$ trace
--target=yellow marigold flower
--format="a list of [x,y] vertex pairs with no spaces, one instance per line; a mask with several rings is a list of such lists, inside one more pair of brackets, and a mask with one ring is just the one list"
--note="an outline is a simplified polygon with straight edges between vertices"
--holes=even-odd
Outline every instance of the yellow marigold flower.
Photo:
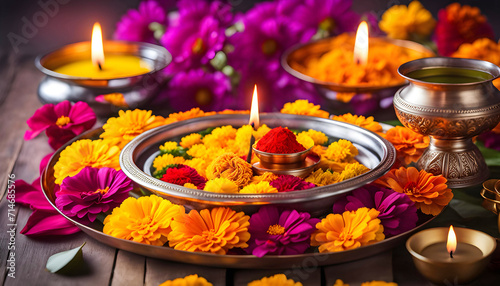
[[212,132],[204,137],[202,141],[206,146],[223,148],[228,146],[228,142],[229,140],[233,140],[235,139],[237,130],[231,126],[229,124],[228,126],[224,126],[215,128]]
[[323,156],[325,154],[326,150],[326,148],[320,145],[316,145],[310,150],[320,156]]
[[363,286],[398,286],[398,284],[394,282],[377,281],[373,280],[375,281],[364,282],[360,285]]
[[187,188],[196,189],[197,189],[197,186],[191,183],[185,183],[183,186]]
[[250,114],[250,110],[237,110],[225,109],[225,110],[217,112],[217,114]]
[[163,144],[163,145],[159,147],[160,150],[165,151],[173,150],[177,149],[178,145],[178,143],[173,141],[168,141]]
[[171,154],[165,154],[155,158],[153,162],[153,166],[156,170],[160,170],[164,168],[169,165],[176,164],[183,164],[186,160],[182,157],[175,157]]
[[129,107],[122,93],[111,93],[107,94],[101,95],[96,98],[96,101],[101,101],[107,102],[115,106],[123,108],[127,108]]
[[228,179],[224,178],[216,178],[208,181],[206,183],[204,190],[209,192],[222,193],[238,193],[239,189],[238,185],[232,181]]
[[136,198],[130,197],[123,201],[120,207],[115,208],[112,213],[105,218],[103,232],[114,237],[151,245],[162,246],[167,242],[167,238],[172,229],[173,218],[186,212],[183,206],[173,204],[169,201],[155,195]]
[[[488,61],[500,67],[500,44],[493,41],[493,40],[486,38],[476,39],[473,43],[465,43],[460,46],[457,51],[452,54],[451,57],[476,59]],[[493,81],[494,86],[500,89],[500,79],[497,79]]]
[[402,5],[395,5],[388,9],[382,16],[379,26],[382,31],[386,32],[389,38],[409,40],[407,39],[415,40],[428,38],[433,31],[436,24],[436,22],[431,13],[423,7],[419,1],[412,1],[408,6]]
[[450,202],[453,197],[452,191],[447,186],[447,179],[441,175],[436,176],[423,170],[419,171],[413,167],[407,168],[401,167],[398,169],[393,169],[383,176],[375,181],[375,183],[392,189],[400,193],[403,193],[409,196],[411,200],[415,202],[416,207],[426,214],[436,215],[440,213],[445,206]]
[[319,105],[315,105],[307,100],[296,100],[295,102],[291,103],[285,103],[282,109],[281,108],[281,113],[293,114],[302,115],[315,116],[317,117],[328,118],[329,114],[329,113],[325,111],[320,109],[321,108]]
[[120,170],[119,159],[120,149],[116,146],[111,146],[102,140],[97,140],[83,139],[74,142],[68,146],[60,153],[60,157],[54,168],[55,184],[61,184],[64,178],[69,176],[72,177],[85,167],[90,167],[99,168],[106,167],[113,168],[116,170]]
[[317,231],[311,235],[311,246],[319,246],[320,253],[329,252],[334,252],[354,249],[361,246],[368,245],[383,240],[385,237],[383,233],[383,227],[377,217],[380,212],[375,209],[371,209],[363,207],[355,211],[346,211],[342,214],[330,214],[320,222],[316,224]]
[[204,156],[205,155],[207,151],[207,147],[205,145],[201,144],[196,144],[192,146],[191,147],[186,153],[191,156],[196,158],[200,158]]
[[187,214],[182,214],[175,217],[172,223],[172,230],[169,235],[169,245],[175,249],[196,252],[207,252],[219,254],[225,254],[230,249],[237,247],[245,248],[248,247],[247,241],[251,238],[248,229],[249,223],[248,221],[250,217],[241,212],[237,213],[229,208],[225,207],[219,207],[211,210],[204,209],[199,212],[196,210],[192,210]]
[[263,124],[254,132],[254,136],[256,141],[259,140],[272,129],[265,124]]
[[192,133],[182,138],[180,144],[183,148],[189,148],[194,145],[202,143],[202,138],[201,134],[196,133]]
[[351,163],[346,163],[334,161],[322,157],[317,167],[318,168],[325,170],[329,170],[333,172],[337,172],[340,174],[343,170],[344,172],[345,166],[346,166]]
[[303,146],[307,149],[311,148],[315,145],[314,141],[308,134],[301,132],[296,137],[297,142]]
[[312,129],[310,129],[307,131],[300,132],[298,136],[300,136],[300,134],[305,134],[311,138],[314,142],[314,145],[322,145],[327,143],[328,142],[328,138],[323,132],[314,130]]
[[251,180],[251,182],[252,184],[256,184],[263,181],[270,182],[278,178],[279,176],[271,172],[265,172],[265,173],[259,176],[253,176]]
[[358,162],[354,162],[354,163],[347,164],[341,174],[342,181],[343,180],[345,180],[358,176],[370,170],[365,166]]
[[291,279],[287,279],[286,275],[284,274],[278,274],[269,277],[265,277],[259,280],[255,280],[247,284],[247,286],[302,286],[303,284],[299,282],[295,282],[295,281]]
[[334,282],[336,283],[332,286],[349,286],[349,284],[345,283],[340,279],[338,279]]
[[244,187],[240,190],[240,193],[244,193],[248,194],[253,193],[260,193],[258,194],[267,193],[277,193],[278,191],[275,187],[271,186],[269,182],[265,181],[261,181],[261,182],[254,184],[250,184]]
[[371,131],[376,132],[382,132],[382,127],[378,122],[374,121],[374,117],[370,116],[366,118],[363,116],[353,115],[350,113],[349,113],[337,116],[333,116],[332,119],[335,120],[344,122],[356,125]]
[[339,162],[355,162],[354,157],[358,155],[358,151],[356,147],[349,140],[341,139],[337,141],[330,144],[324,154],[327,159]]
[[206,174],[208,179],[222,178],[226,178],[234,182],[239,186],[244,186],[248,184],[252,177],[253,173],[251,165],[236,155],[232,153],[226,153],[219,156],[211,162],[207,169]]
[[192,274],[194,275],[185,276],[184,278],[179,278],[172,280],[168,280],[159,285],[160,286],[213,286],[213,284],[207,281],[204,277],[200,277],[196,274]]
[[244,125],[237,130],[235,137],[234,143],[235,147],[233,151],[236,151],[235,154],[242,155],[247,154],[250,147],[250,142],[252,134],[255,132],[253,128],[249,125]]
[[400,126],[396,126],[396,127],[389,129],[383,137],[393,144],[396,150],[398,159],[403,162],[407,165],[418,160],[428,146],[430,141],[429,136],[425,136],[418,133],[414,132],[408,128]]
[[104,131],[100,136],[101,139],[120,138],[120,143],[119,147],[122,148],[135,137],[146,131],[162,125],[164,124],[164,118],[160,116],[156,116],[152,115],[152,111],[149,111],[136,109],[132,111],[130,110],[125,111],[121,110],[119,112],[119,117],[115,117],[109,118],[103,127]]
[[182,163],[183,164],[193,168],[202,176],[206,178],[206,169],[208,165],[208,164],[204,159],[200,158],[192,158],[194,159],[187,160]]
[[318,186],[323,186],[336,183],[341,181],[342,179],[340,173],[336,172],[331,172],[330,170],[324,171],[322,169],[318,169],[309,175],[305,180],[307,182],[312,183]]
[[175,122],[189,119],[199,117],[206,116],[205,112],[203,111],[199,108],[192,108],[191,110],[183,112],[174,113],[169,115],[169,117],[164,120],[164,124],[169,124]]

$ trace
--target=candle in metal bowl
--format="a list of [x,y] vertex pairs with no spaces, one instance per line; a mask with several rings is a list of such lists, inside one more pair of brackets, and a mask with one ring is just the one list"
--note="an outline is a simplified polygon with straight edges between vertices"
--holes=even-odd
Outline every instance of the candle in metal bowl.
[[463,228],[455,228],[455,248],[449,249],[450,237],[448,228],[443,227],[428,229],[420,232],[407,239],[406,247],[412,256],[415,265],[418,271],[426,278],[434,283],[442,285],[451,285],[462,284],[470,282],[480,275],[487,265],[496,246],[496,242],[494,238],[482,232],[475,230]]
[[[39,83],[38,92],[39,99],[44,103],[58,103],[65,100],[74,101],[86,101],[98,115],[108,115],[123,107],[137,108],[151,100],[165,80],[165,76],[160,72],[171,62],[171,54],[163,47],[147,43],[116,41],[104,41],[101,48],[106,57],[96,64],[91,62],[91,52],[95,46],[89,41],[71,44],[49,53],[37,57],[34,65],[47,76]],[[118,94],[124,95],[120,104],[114,104],[113,101],[99,100],[99,95]]]
[[436,57],[411,61],[402,65],[399,69],[399,73],[411,83],[407,86],[403,87],[395,94],[394,105],[398,118],[405,126],[418,133],[431,136],[430,144],[417,163],[418,167],[436,175],[441,174],[448,179],[448,186],[456,188],[465,187],[482,183],[488,176],[488,169],[481,153],[471,139],[476,136],[495,127],[500,120],[500,91],[493,86],[492,81],[500,76],[500,68],[490,62],[468,59]]
[[[397,74],[397,68],[403,63],[415,59],[433,56],[433,52],[421,45],[414,42],[384,38],[372,37],[368,38],[368,31],[360,32],[361,24],[355,39],[353,35],[343,34],[333,38],[324,39],[292,47],[283,54],[281,64],[288,73],[306,82],[314,84],[320,94],[330,101],[330,108],[339,113],[349,112],[360,115],[372,115],[379,121],[394,118],[392,110],[392,98],[395,92],[407,82]],[[365,49],[359,49],[360,43],[365,43]],[[358,40],[360,34],[365,36],[365,39]]]

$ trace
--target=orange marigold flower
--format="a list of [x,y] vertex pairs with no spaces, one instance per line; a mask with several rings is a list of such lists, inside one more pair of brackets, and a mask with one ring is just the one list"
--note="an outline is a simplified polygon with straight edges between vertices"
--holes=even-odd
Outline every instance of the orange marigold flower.
[[410,198],[421,211],[426,214],[436,215],[440,213],[445,206],[450,202],[453,197],[453,193],[448,187],[446,183],[447,179],[441,175],[436,176],[423,170],[419,171],[413,167],[406,168],[401,166],[399,169],[393,169],[383,176],[375,181],[375,183],[392,189],[400,193],[404,193],[410,197]]
[[169,124],[175,122],[189,119],[194,118],[205,116],[213,114],[213,113],[208,114],[199,108],[191,108],[193,109],[183,112],[173,113],[168,116],[164,121],[164,124]]
[[248,229],[249,223],[248,221],[250,217],[241,212],[237,213],[229,208],[225,207],[221,207],[210,210],[204,209],[199,212],[196,210],[192,210],[187,214],[177,215],[172,223],[172,230],[168,237],[170,247],[181,250],[196,252],[207,252],[219,254],[225,254],[230,249],[237,247],[245,248],[248,247],[247,241],[251,238]]
[[104,94],[98,96],[94,99],[99,102],[106,102],[118,107],[123,108],[127,108],[129,107],[122,93],[108,93],[110,94]]
[[285,274],[278,274],[269,277],[265,277],[259,280],[255,280],[247,284],[249,285],[246,286],[302,286],[303,284],[299,282],[295,282],[295,281],[291,279],[287,279],[287,278]]
[[119,139],[119,147],[122,148],[135,137],[144,132],[164,124],[164,118],[160,116],[156,116],[152,115],[152,111],[149,111],[136,109],[132,111],[130,110],[125,111],[121,110],[119,112],[119,117],[115,117],[109,118],[103,127],[104,131],[100,136],[100,138],[107,139]]
[[251,179],[253,175],[253,171],[251,165],[244,160],[233,153],[226,153],[219,156],[212,161],[208,167],[206,173],[208,179],[222,178],[226,178],[234,182],[241,187],[247,185]]
[[433,32],[436,22],[431,13],[423,7],[423,5],[418,1],[412,1],[408,6],[402,5],[395,5],[388,9],[382,16],[379,26],[382,31],[386,32],[389,38],[408,40],[414,40],[425,39]]
[[377,281],[375,280],[373,281],[369,281],[361,283],[361,286],[398,286],[398,284],[394,282]]
[[408,128],[400,126],[396,126],[396,127],[389,129],[383,137],[384,137],[393,144],[397,152],[397,158],[403,162],[407,165],[418,160],[426,148],[428,147],[430,140],[429,136],[425,136],[412,131]]
[[331,117],[334,120],[340,121],[356,125],[371,131],[376,132],[382,132],[382,127],[378,122],[374,121],[374,117],[372,116],[367,117],[355,115],[353,115],[350,113]]
[[64,178],[69,176],[72,177],[85,167],[90,167],[99,168],[106,167],[113,168],[116,170],[120,170],[119,159],[120,149],[116,146],[109,145],[107,141],[98,140],[83,139],[74,142],[63,150],[58,161],[54,167],[55,184],[61,184]]
[[338,214],[330,214],[316,225],[317,231],[311,235],[311,246],[319,246],[320,253],[329,252],[334,252],[353,249],[380,241],[384,239],[383,227],[377,217],[379,213],[376,209],[360,208],[355,211],[345,211],[342,215]]
[[250,110],[237,110],[225,109],[225,110],[217,112],[217,114],[249,114],[250,112]]
[[307,100],[296,100],[295,102],[291,103],[285,103],[285,104],[281,110],[281,113],[293,114],[302,115],[315,116],[317,117],[328,118],[329,114],[327,111],[321,110],[319,105],[315,105]]
[[266,172],[259,176],[253,176],[251,180],[252,185],[253,184],[256,184],[263,181],[270,182],[278,178],[279,176],[271,172]]
[[105,218],[103,232],[106,234],[119,238],[146,244],[160,246],[164,245],[167,241],[168,234],[172,231],[171,227],[174,217],[186,213],[183,206],[173,204],[169,201],[155,195],[144,196],[137,199],[132,197],[127,198],[120,206],[114,209],[112,213]]
[[213,284],[207,281],[204,277],[200,277],[196,274],[192,274],[194,275],[185,276],[184,278],[179,278],[172,280],[168,280],[159,285],[160,286],[213,286]]

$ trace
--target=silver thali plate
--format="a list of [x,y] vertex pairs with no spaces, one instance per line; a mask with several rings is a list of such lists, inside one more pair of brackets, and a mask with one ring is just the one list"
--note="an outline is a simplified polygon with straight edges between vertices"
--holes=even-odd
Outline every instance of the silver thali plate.
[[221,194],[187,188],[162,181],[151,176],[151,166],[154,158],[158,153],[158,147],[165,142],[179,140],[183,136],[210,128],[231,125],[237,127],[248,124],[249,115],[239,114],[206,116],[178,122],[156,128],[141,134],[124,147],[120,155],[120,164],[124,173],[135,182],[144,188],[175,203],[183,205],[188,209],[201,209],[222,206],[229,206],[238,211],[243,211],[248,214],[255,212],[261,205],[272,205],[291,208],[301,211],[306,211],[316,216],[330,212],[334,201],[341,196],[357,188],[374,181],[388,171],[395,161],[396,153],[392,144],[375,133],[354,125],[329,119],[315,117],[277,113],[260,114],[260,122],[272,128],[279,126],[285,126],[291,129],[304,130],[313,129],[324,133],[335,141],[339,139],[345,139],[350,141],[358,148],[359,154],[356,159],[371,170],[354,178],[331,185],[299,191],[269,194]]
[[[178,250],[168,247],[155,246],[143,244],[110,236],[102,232],[102,225],[97,224],[89,226],[81,223],[72,218],[65,216],[55,205],[55,195],[56,187],[54,175],[54,166],[57,162],[61,152],[67,146],[79,139],[98,139],[103,130],[99,128],[87,132],[72,140],[55,152],[41,176],[42,191],[51,205],[64,217],[78,227],[89,236],[106,245],[141,255],[161,259],[204,266],[245,269],[281,269],[303,267],[313,267],[343,263],[369,257],[389,250],[403,243],[408,237],[433,219],[430,215],[420,218],[417,227],[409,231],[374,244],[347,251],[331,253],[308,253],[297,255],[275,256],[265,256],[261,258],[251,255],[221,255]],[[311,124],[308,128],[315,128]]]

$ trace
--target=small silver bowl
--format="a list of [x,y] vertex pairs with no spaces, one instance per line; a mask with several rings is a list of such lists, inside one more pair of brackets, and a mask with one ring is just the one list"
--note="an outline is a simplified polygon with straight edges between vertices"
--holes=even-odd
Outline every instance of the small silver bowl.
[[146,43],[119,41],[104,41],[104,51],[106,55],[129,55],[136,56],[149,65],[151,70],[146,73],[134,76],[115,78],[96,79],[89,77],[77,77],[59,73],[54,70],[63,65],[77,60],[90,59],[91,51],[91,41],[71,44],[49,53],[37,57],[35,61],[36,67],[47,76],[40,83],[38,89],[38,97],[42,103],[51,103],[56,104],[66,100],[74,102],[79,101],[87,102],[99,116],[108,116],[123,108],[123,106],[117,106],[109,102],[102,102],[95,99],[100,95],[114,93],[122,93],[128,108],[132,109],[142,107],[152,99],[168,78],[161,72],[172,60],[171,54],[163,47],[157,45]]
[[312,148],[312,147],[303,151],[295,153],[281,154],[264,152],[259,150],[252,146],[252,148],[256,155],[260,160],[260,164],[263,168],[270,169],[285,169],[298,168],[304,165],[305,160]]

